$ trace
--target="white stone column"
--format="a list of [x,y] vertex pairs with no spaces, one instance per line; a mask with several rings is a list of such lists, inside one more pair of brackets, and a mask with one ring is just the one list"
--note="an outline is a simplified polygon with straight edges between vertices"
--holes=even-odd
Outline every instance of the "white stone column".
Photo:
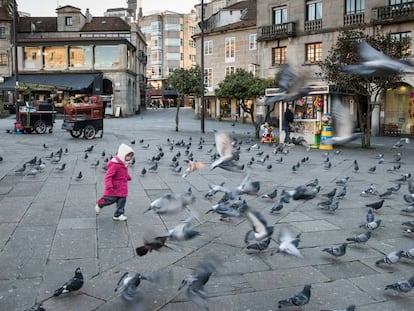
[[373,108],[371,119],[371,135],[374,136],[379,136],[380,132],[379,126],[380,124],[380,105],[375,103],[370,103],[374,105]]
[[218,98],[216,98],[216,113],[215,118],[218,119],[219,119],[221,115],[220,106],[220,99]]

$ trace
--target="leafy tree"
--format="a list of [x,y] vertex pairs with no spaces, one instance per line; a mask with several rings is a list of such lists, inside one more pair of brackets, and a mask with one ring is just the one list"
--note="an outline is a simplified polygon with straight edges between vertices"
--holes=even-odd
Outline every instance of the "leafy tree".
[[228,99],[237,99],[243,111],[249,114],[255,129],[256,137],[259,138],[260,124],[256,123],[255,108],[255,104],[248,105],[248,99],[255,99],[256,97],[263,96],[266,88],[270,87],[272,83],[271,81],[262,79],[254,76],[253,74],[243,69],[238,68],[235,73],[226,76],[224,80],[220,82],[215,92],[216,97]]
[[361,146],[365,148],[370,147],[371,127],[371,117],[374,106],[370,104],[370,99],[373,95],[375,102],[387,89],[395,86],[397,82],[401,81],[401,74],[396,74],[385,76],[363,76],[346,73],[341,70],[344,65],[352,65],[361,63],[361,59],[359,53],[358,43],[362,40],[366,40],[371,46],[389,56],[396,59],[400,59],[408,55],[409,45],[409,40],[399,40],[395,39],[389,34],[384,34],[376,36],[367,35],[361,30],[355,30],[351,31],[344,31],[339,34],[336,44],[330,50],[326,59],[319,64],[323,74],[324,80],[334,84],[340,88],[346,89],[354,93],[357,106],[359,124],[362,133],[361,138]]
[[176,130],[178,133],[179,119],[179,110],[181,105],[184,101],[185,95],[201,95],[201,71],[199,66],[194,66],[189,69],[179,68],[174,71],[168,78],[168,83],[171,87],[177,91],[179,95],[179,99],[177,104],[176,117]]

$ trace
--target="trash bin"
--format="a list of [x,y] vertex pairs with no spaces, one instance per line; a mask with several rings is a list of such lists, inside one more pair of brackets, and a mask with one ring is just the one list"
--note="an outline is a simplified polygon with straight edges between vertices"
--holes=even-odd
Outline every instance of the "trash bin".
[[328,125],[329,126],[323,125],[322,128],[320,140],[321,144],[320,143],[319,149],[326,150],[331,150],[333,149],[333,145],[331,144],[323,144],[323,141],[330,139],[333,136],[332,127]]
[[321,136],[320,134],[314,134],[314,141],[312,147],[312,148],[316,149],[320,148],[320,144]]

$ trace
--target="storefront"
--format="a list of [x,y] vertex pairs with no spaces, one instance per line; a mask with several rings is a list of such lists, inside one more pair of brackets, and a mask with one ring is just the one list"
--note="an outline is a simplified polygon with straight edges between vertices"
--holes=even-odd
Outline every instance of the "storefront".
[[394,136],[405,135],[414,136],[414,88],[407,84],[400,84],[399,86],[393,89],[387,90],[384,101],[381,106],[380,113],[380,119],[382,131],[382,134],[386,136]]

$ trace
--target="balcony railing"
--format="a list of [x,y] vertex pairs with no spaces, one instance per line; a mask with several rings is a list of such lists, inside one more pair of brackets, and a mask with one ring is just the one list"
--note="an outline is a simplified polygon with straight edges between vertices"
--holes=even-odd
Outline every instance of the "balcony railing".
[[410,21],[414,20],[414,1],[410,2],[398,4],[380,7],[373,8],[374,23],[378,24],[385,23],[400,21]]
[[344,26],[356,25],[360,25],[365,23],[365,13],[357,13],[353,14],[350,14],[344,15]]
[[316,19],[318,20],[313,20],[305,21],[304,26],[305,31],[309,32],[314,31],[316,31],[322,29],[322,19]]
[[294,22],[290,22],[281,24],[276,24],[265,26],[259,27],[258,30],[258,36],[257,40],[266,41],[277,39],[292,37],[296,36],[296,23]]

